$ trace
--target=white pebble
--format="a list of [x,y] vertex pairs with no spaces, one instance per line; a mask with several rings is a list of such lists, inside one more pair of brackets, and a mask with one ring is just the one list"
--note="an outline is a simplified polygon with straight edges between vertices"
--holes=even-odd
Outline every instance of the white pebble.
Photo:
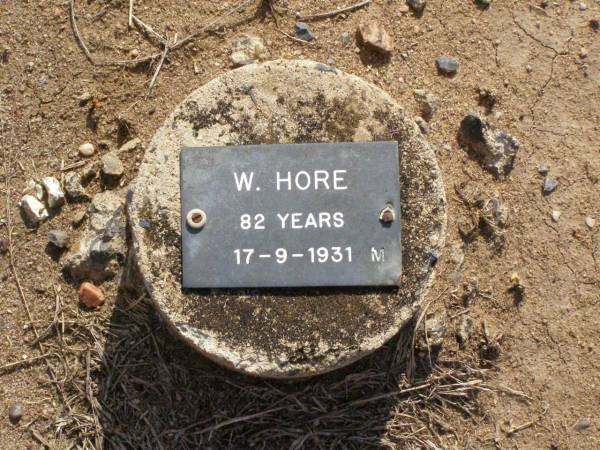
[[33,179],[30,179],[27,183],[26,188],[23,190],[23,194],[28,194],[32,195],[38,199],[36,200],[42,201],[44,197],[44,194],[43,187]]
[[561,212],[557,210],[553,210],[551,214],[552,219],[554,222],[558,222],[559,218],[560,220]]
[[590,217],[586,217],[585,220],[585,224],[591,229],[595,226],[595,222],[596,222],[594,218]]
[[47,203],[50,208],[54,208],[63,204],[65,200],[65,195],[62,189],[59,181],[54,177],[46,177],[42,179],[42,183],[46,191],[47,195]]
[[32,195],[25,195],[21,200],[20,205],[25,215],[32,224],[36,224],[48,218],[48,212],[43,204]]
[[91,156],[95,153],[95,148],[93,144],[89,143],[85,143],[81,145],[80,145],[78,150],[81,155],[86,157]]

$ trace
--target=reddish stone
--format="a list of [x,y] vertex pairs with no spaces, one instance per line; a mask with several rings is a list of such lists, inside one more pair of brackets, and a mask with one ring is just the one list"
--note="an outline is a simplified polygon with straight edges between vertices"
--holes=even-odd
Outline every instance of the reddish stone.
[[93,308],[101,306],[105,300],[105,296],[103,292],[97,287],[93,284],[89,282],[85,282],[81,284],[79,291],[79,297],[81,302],[87,306]]
[[359,30],[363,43],[369,46],[373,49],[383,54],[388,55],[394,50],[394,41],[384,28],[376,21],[372,20],[359,24]]
[[0,241],[0,254],[4,254],[8,253],[9,249],[9,244],[8,240],[3,239],[1,240]]

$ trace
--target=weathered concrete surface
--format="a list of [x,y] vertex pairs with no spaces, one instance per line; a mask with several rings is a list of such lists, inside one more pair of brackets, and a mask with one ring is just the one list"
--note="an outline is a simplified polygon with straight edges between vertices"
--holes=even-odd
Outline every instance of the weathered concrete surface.
[[[157,308],[176,334],[205,355],[233,369],[254,375],[270,377],[301,377],[326,372],[346,365],[375,350],[393,336],[410,319],[426,293],[432,280],[433,269],[444,240],[446,204],[441,177],[432,147],[423,140],[415,125],[389,95],[370,83],[327,66],[310,61],[279,61],[259,65],[253,64],[225,74],[196,90],[180,104],[157,132],[147,150],[127,206],[132,234],[133,255],[147,289]],[[338,142],[359,140],[397,140],[402,154],[400,166],[403,260],[403,284],[400,289],[378,288],[243,290],[181,291],[180,239],[179,153],[183,146],[213,146],[267,143]]]

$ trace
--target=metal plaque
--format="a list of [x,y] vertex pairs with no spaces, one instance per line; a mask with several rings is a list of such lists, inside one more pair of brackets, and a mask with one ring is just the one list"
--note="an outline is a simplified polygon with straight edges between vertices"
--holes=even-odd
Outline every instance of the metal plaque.
[[181,157],[182,254],[183,288],[288,287],[319,286],[392,286],[400,284],[401,267],[399,161],[397,142],[366,142],[362,143],[259,145],[228,147],[183,148]]

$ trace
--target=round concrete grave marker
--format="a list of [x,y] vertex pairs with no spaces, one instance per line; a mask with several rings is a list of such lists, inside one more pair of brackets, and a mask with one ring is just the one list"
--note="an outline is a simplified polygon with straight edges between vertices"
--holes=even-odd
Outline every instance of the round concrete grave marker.
[[[175,334],[206,356],[233,369],[257,376],[286,378],[316,375],[344,366],[377,349],[398,332],[420,305],[432,281],[435,264],[444,241],[446,204],[441,177],[432,146],[424,141],[415,125],[389,95],[366,81],[312,61],[278,61],[261,64],[252,64],[222,75],[196,90],[179,105],[157,132],[147,149],[128,203],[134,257],[145,285],[158,310]],[[402,273],[399,287],[320,287],[261,289],[183,289],[181,257],[180,152],[187,147],[224,146],[279,143],[283,144],[353,142],[362,141],[397,141],[400,154],[400,207],[397,214],[383,205],[376,205],[375,221],[401,223]],[[211,213],[183,216],[183,225],[211,227]],[[369,156],[365,150],[364,166],[369,165]]]

